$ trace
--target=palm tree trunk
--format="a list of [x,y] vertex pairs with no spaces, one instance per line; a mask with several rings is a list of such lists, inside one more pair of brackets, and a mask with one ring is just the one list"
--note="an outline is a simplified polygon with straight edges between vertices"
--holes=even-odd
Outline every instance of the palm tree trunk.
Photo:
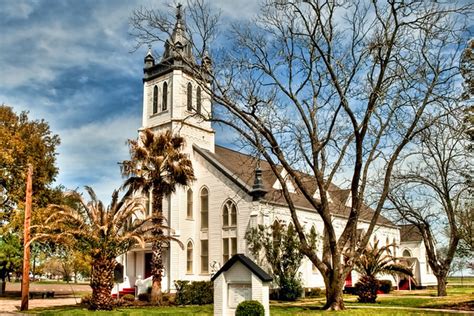
[[111,310],[113,307],[113,303],[111,293],[113,286],[113,274],[116,263],[115,258],[108,258],[100,255],[93,259],[92,266],[91,282],[90,285],[92,289],[92,296],[90,309],[95,310]]
[[153,190],[153,210],[157,216],[153,221],[155,228],[152,232],[155,239],[152,245],[152,272],[153,278],[151,295],[150,299],[152,304],[160,305],[162,295],[161,288],[163,268],[163,243],[162,238],[164,233],[161,227],[163,223],[162,217],[162,203],[163,195]]

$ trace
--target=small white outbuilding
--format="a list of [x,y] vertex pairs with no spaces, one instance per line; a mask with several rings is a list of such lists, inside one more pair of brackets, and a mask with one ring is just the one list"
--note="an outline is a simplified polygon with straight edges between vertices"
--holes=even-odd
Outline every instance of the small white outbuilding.
[[214,315],[225,316],[234,315],[238,304],[243,301],[250,300],[255,300],[260,302],[264,306],[266,316],[270,315],[269,308],[269,290],[272,277],[269,275],[250,259],[242,254],[236,254],[222,266],[211,279],[214,283]]

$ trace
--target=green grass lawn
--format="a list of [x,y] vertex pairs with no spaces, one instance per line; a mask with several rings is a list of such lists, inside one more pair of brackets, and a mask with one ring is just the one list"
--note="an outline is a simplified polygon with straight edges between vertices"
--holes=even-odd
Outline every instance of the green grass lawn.
[[[112,312],[102,311],[96,312],[92,312],[85,309],[75,308],[66,308],[37,312],[35,314],[46,316],[52,316],[57,315],[62,316],[91,315],[104,316],[108,315],[117,316],[132,316],[167,315],[213,315],[212,305],[204,306],[172,307],[155,308],[119,309]],[[410,311],[398,309],[390,309],[356,308],[338,312],[331,312],[331,314],[344,315],[368,315],[372,314],[381,315],[429,315],[433,316],[444,315],[454,315],[449,313],[425,311]],[[271,306],[271,315],[310,315],[327,314],[327,312],[320,310],[319,307],[299,307],[295,306],[291,307]]]
[[[452,313],[448,313],[417,310],[404,310],[401,308],[421,308],[456,309],[474,310],[474,287],[448,287],[448,297],[436,297],[436,290],[432,289],[409,291],[395,291],[389,294],[379,296],[376,304],[362,304],[357,302],[357,297],[352,295],[344,295],[344,301],[349,310],[337,312],[338,315],[416,315],[453,315]],[[42,310],[33,310],[29,312],[41,315],[126,315],[134,316],[165,315],[213,315],[213,308],[211,304],[204,306],[168,307],[159,308],[153,307],[127,308],[121,308],[111,312],[91,312],[76,306],[68,307],[59,307],[54,309]],[[320,309],[324,304],[324,298],[310,298],[300,300],[296,302],[271,302],[271,315],[301,315],[328,314]]]

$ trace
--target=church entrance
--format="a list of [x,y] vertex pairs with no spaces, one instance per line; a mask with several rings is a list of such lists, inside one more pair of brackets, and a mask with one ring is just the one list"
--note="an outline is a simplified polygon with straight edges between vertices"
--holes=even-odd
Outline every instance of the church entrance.
[[152,275],[152,253],[145,253],[145,265],[144,278],[146,279]]

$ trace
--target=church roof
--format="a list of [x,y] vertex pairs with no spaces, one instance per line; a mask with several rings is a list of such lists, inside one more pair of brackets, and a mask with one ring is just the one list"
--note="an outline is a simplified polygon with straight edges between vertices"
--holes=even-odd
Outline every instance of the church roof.
[[[255,179],[255,170],[257,166],[257,158],[253,156],[245,154],[220,146],[215,145],[215,153],[193,146],[197,151],[201,153],[204,157],[245,191],[250,193]],[[287,205],[281,189],[273,188],[277,179],[270,166],[265,160],[260,160],[259,164],[262,171],[262,180],[264,189],[267,191],[263,199],[271,203],[282,205]],[[331,207],[333,215],[340,216],[347,218],[350,213],[350,208],[345,204],[350,195],[350,189],[342,189],[331,183],[328,190],[331,200]],[[314,208],[297,188],[294,193],[290,193],[295,206],[301,209],[313,210]],[[316,180],[308,174],[300,173],[305,184],[308,188],[310,192],[315,192],[317,188]],[[371,221],[373,214],[373,210],[364,204],[361,209],[360,220]],[[378,221],[379,225],[397,226],[386,218],[380,215]],[[279,167],[280,171],[284,168]]]
[[403,242],[420,242],[423,240],[421,235],[419,231],[416,227],[415,225],[409,224],[407,225],[399,225],[400,229],[400,241]]
[[246,267],[262,281],[265,282],[270,282],[274,279],[254,262],[249,258],[242,254],[236,254],[230,259],[212,276],[211,281],[213,281],[222,273],[230,269],[236,262],[240,262]]

